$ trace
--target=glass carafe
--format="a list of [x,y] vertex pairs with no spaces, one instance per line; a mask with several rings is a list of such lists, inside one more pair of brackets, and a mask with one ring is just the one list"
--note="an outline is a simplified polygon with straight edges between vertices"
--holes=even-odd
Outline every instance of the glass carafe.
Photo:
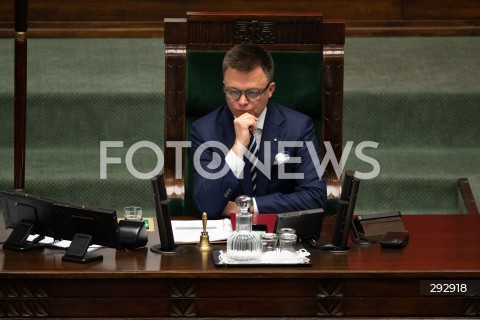
[[227,255],[228,259],[237,262],[246,262],[259,261],[261,257],[262,249],[260,238],[252,230],[252,215],[249,211],[250,206],[252,205],[252,201],[251,197],[243,195],[236,198],[235,203],[240,208],[240,212],[236,214],[236,230],[231,234],[227,240]]

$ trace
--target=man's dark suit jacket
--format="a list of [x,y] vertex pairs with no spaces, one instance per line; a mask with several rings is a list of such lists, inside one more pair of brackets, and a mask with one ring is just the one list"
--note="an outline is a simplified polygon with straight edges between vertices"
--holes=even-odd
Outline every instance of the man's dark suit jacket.
[[[313,144],[317,159],[317,166],[322,159],[313,124],[310,118],[303,114],[275,103],[268,102],[259,153],[259,161],[265,164],[264,150],[266,141],[270,142],[270,151],[267,155],[270,161],[270,179],[259,169],[257,176],[257,185],[255,199],[260,213],[278,213],[317,208],[326,208],[326,183],[322,172],[320,178],[306,142]],[[194,171],[194,180],[193,197],[196,208],[203,212],[207,212],[209,218],[215,219],[220,217],[228,201],[234,201],[237,196],[244,194],[253,196],[252,186],[248,161],[244,159],[246,162],[242,179],[236,177],[225,162],[225,157],[235,140],[233,122],[234,118],[226,103],[210,113],[194,122],[191,131],[192,150],[191,155]],[[275,157],[279,152],[279,144],[283,141],[298,141],[304,145],[300,147],[284,147],[290,156],[290,162],[284,165],[284,169],[275,164]],[[279,179],[279,172],[303,174],[303,179]],[[211,147],[204,149],[204,142],[214,142]],[[292,157],[302,158],[296,160]],[[289,163],[294,161],[302,163]]]

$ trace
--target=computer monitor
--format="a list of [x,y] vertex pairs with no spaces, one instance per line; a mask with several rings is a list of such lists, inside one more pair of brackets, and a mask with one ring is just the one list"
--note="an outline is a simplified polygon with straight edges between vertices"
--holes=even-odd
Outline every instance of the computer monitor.
[[55,202],[53,205],[53,210],[57,226],[57,237],[63,240],[70,240],[72,241],[66,253],[62,258],[63,261],[82,263],[86,263],[103,259],[103,255],[95,255],[87,253],[88,247],[93,244],[114,248],[120,248],[119,239],[119,230],[116,210],[112,209],[105,209]]
[[[46,236],[55,237],[56,233],[56,226],[52,210],[53,200],[35,195],[17,191],[2,190],[0,193],[1,201],[3,206],[4,218],[6,228],[14,229],[3,245],[3,248],[21,252],[44,248],[38,242]],[[34,234],[39,234],[34,240],[28,242],[28,237]]]
[[166,254],[172,254],[182,252],[186,249],[182,246],[175,245],[175,243],[169,208],[169,200],[167,196],[163,172],[160,174],[152,178],[151,181],[153,192],[155,207],[156,217],[158,228],[158,232],[160,240],[160,244],[155,245],[150,248],[151,252]]
[[339,205],[336,217],[336,223],[331,243],[323,246],[322,249],[330,251],[337,251],[341,252],[349,250],[348,243],[348,236],[353,223],[353,217],[357,196],[360,180],[355,177],[355,171],[351,170],[347,170],[344,175],[342,186],[341,196],[339,200]]
[[324,215],[324,211],[321,207],[316,209],[311,209],[277,214],[277,216],[274,228],[275,232],[279,229],[284,228],[291,228],[295,229],[298,240],[303,241],[309,241],[311,240],[316,241],[319,239],[323,221]]

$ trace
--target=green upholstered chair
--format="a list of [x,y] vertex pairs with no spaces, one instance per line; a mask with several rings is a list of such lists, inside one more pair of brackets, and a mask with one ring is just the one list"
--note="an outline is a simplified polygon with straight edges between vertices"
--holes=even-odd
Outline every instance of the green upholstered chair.
[[[329,141],[337,158],[340,159],[342,150],[343,75],[345,28],[344,21],[324,19],[321,13],[196,13],[187,13],[187,18],[165,19],[165,137],[166,144],[170,141],[188,141],[192,122],[221,105],[225,100],[222,88],[222,62],[225,52],[236,43],[254,43],[262,45],[271,52],[275,63],[275,73],[276,91],[271,100],[298,110],[310,116],[316,126],[319,142]],[[197,216],[192,199],[192,174],[188,148],[182,148],[182,170],[176,166],[176,149],[165,145],[165,175],[168,195],[172,200],[172,214],[179,216]],[[335,210],[335,201],[339,196],[341,183],[330,164],[326,172],[329,203],[327,212]]]

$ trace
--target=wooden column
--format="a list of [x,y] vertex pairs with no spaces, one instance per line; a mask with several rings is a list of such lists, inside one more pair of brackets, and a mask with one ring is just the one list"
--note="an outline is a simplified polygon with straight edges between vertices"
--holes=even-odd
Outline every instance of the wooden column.
[[[185,115],[186,93],[185,89],[186,75],[186,53],[187,31],[187,23],[186,19],[181,19],[169,18],[164,20],[167,26],[164,39],[165,43],[165,107],[164,111],[165,123],[164,129],[165,153],[165,176],[168,198],[185,198],[185,189],[184,172],[179,178],[177,171],[175,149],[166,147],[166,141],[186,141],[185,126]],[[185,170],[185,161],[190,161],[186,159],[185,149],[182,149],[182,162],[181,169]]]
[[14,98],[14,188],[18,190],[23,190],[25,182],[25,157],[26,135],[26,109],[27,71],[27,38],[26,34],[27,28],[27,22],[28,0],[15,0],[15,51]]

